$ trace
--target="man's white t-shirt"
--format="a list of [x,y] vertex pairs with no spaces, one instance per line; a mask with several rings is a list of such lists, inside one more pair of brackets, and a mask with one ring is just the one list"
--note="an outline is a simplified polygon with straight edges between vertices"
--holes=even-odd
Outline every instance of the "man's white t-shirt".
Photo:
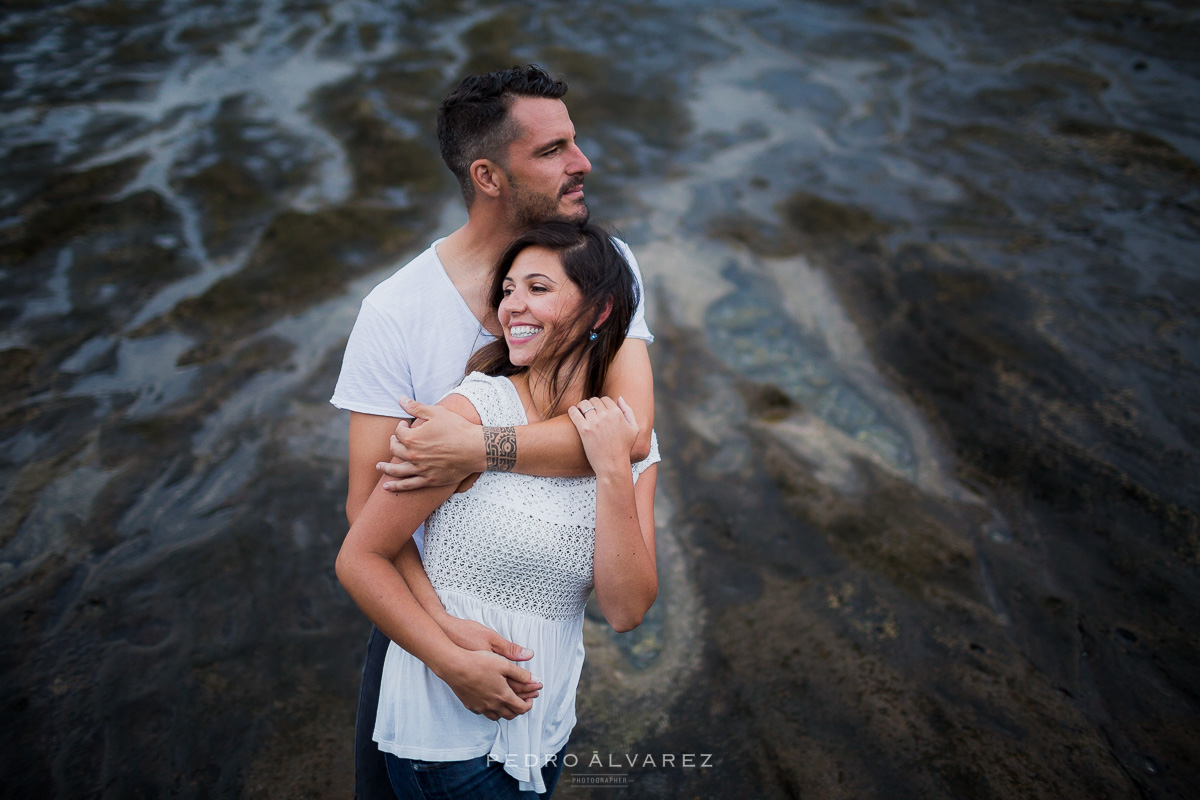
[[[340,409],[374,415],[402,418],[410,417],[398,404],[398,398],[403,395],[429,405],[438,402],[464,378],[466,363],[474,351],[494,338],[482,328],[447,274],[437,254],[438,239],[430,247],[378,285],[364,299],[346,347],[342,368],[330,403]],[[638,286],[639,301],[627,334],[650,343],[654,340],[644,320],[644,293],[640,268],[626,243],[613,239],[631,267]]]

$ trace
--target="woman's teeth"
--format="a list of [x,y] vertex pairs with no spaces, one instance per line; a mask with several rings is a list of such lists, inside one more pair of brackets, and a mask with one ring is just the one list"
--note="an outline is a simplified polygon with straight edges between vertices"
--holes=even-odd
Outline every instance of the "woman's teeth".
[[517,339],[530,337],[541,332],[542,328],[536,326],[522,325],[510,327],[510,336]]

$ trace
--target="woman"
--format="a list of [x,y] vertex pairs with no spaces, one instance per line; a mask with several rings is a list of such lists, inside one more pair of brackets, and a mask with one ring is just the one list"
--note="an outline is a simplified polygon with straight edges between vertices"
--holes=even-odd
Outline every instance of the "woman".
[[[567,413],[576,426],[596,478],[542,478],[498,471],[470,477],[459,486],[423,489],[396,496],[377,488],[350,530],[337,561],[338,577],[359,606],[392,641],[385,663],[375,735],[396,784],[405,770],[412,770],[427,797],[545,797],[552,792],[575,716],[574,699],[583,659],[582,609],[593,587],[603,615],[618,632],[635,628],[657,596],[653,510],[657,453],[633,466],[628,457],[639,428],[625,400],[599,397],[609,365],[622,343],[637,300],[633,275],[608,235],[594,226],[549,223],[530,230],[513,243],[498,262],[490,299],[504,336],[476,353],[460,386],[440,403],[474,423],[498,430]],[[421,573],[404,573],[414,588],[409,593],[396,566],[398,553],[427,515],[424,564],[428,578],[449,615],[483,624],[535,652],[524,666],[539,677],[541,692],[526,696],[513,719],[488,719],[465,709],[446,681],[469,660],[499,656],[459,649],[412,597],[423,592]]]

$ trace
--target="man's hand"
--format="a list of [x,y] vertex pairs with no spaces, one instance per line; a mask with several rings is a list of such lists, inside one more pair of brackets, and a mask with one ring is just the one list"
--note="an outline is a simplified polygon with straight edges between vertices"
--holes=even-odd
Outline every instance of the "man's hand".
[[394,479],[385,483],[383,488],[393,493],[426,487],[457,484],[471,474],[484,471],[486,466],[481,426],[472,424],[454,411],[438,406],[430,406],[401,397],[400,405],[415,418],[413,424],[399,423],[391,440],[391,453],[399,463],[377,463],[377,469]]
[[511,719],[530,710],[533,700],[520,698],[510,686],[511,682],[540,685],[528,671],[491,652],[462,650],[452,665],[437,674],[444,680],[467,709],[477,714],[481,714],[491,720]]
[[[524,661],[533,657],[533,652],[505,639],[493,630],[477,622],[445,615],[438,618],[438,624],[454,644],[466,650],[493,652],[510,661]],[[519,681],[508,677],[509,685],[517,696],[524,700],[529,700],[538,696],[542,683],[535,681]]]

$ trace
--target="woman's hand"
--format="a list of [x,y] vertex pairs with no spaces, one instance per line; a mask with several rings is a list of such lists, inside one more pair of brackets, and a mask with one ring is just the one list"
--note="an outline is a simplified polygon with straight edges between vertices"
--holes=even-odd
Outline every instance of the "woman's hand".
[[615,471],[628,474],[631,464],[630,452],[638,436],[639,428],[632,409],[621,396],[615,401],[608,397],[596,397],[584,400],[568,408],[568,415],[578,431],[589,462],[597,476]]

